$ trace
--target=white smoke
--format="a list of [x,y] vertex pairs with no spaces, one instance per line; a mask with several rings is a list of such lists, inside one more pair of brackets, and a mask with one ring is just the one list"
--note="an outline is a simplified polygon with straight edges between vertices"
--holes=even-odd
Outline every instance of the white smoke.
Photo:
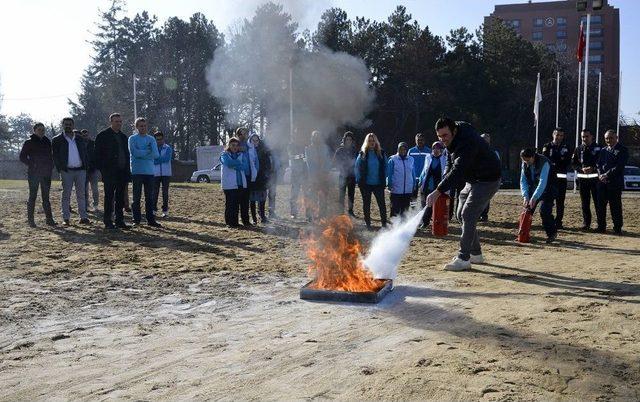
[[374,278],[379,279],[396,279],[398,266],[408,247],[421,221],[426,210],[426,207],[402,222],[397,222],[390,230],[382,232],[374,238],[368,253],[364,261],[364,265],[373,273]]

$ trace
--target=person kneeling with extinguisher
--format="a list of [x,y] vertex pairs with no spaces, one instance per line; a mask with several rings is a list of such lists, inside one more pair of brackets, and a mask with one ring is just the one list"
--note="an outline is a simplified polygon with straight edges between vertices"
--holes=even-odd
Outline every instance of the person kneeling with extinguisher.
[[521,192],[523,199],[523,207],[529,209],[532,213],[539,204],[540,208],[540,214],[543,226],[547,236],[546,243],[550,244],[557,238],[557,229],[554,217],[552,212],[557,190],[557,177],[555,169],[547,157],[537,153],[532,148],[522,149],[520,154],[522,161],[520,182]]

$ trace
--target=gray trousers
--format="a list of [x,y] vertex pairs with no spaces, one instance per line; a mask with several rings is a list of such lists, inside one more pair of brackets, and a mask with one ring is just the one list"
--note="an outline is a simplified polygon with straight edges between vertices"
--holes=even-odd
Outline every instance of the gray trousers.
[[99,172],[97,169],[92,171],[87,171],[86,176],[86,180],[85,195],[86,205],[89,205],[89,184],[91,187],[91,192],[93,200],[93,204],[94,208],[97,208],[99,204],[99,190],[98,186],[99,176]]
[[70,220],[70,200],[73,187],[75,186],[76,195],[78,208],[78,212],[81,218],[88,218],[86,209],[85,194],[86,170],[69,170],[61,172],[62,186],[63,187],[61,204],[62,206],[62,216],[64,220]]
[[500,187],[500,180],[492,182],[467,183],[460,193],[458,207],[456,213],[457,219],[461,222],[462,230],[460,241],[460,248],[458,257],[466,261],[470,259],[470,254],[477,255],[481,254],[481,249],[479,237],[477,231],[477,222],[483,212]]

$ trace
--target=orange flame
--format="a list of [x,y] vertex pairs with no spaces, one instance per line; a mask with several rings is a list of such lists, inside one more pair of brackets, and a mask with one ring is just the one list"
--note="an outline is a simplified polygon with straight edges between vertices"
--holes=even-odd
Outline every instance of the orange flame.
[[354,231],[353,224],[347,215],[340,215],[320,221],[326,226],[318,237],[312,237],[306,240],[307,248],[307,255],[313,263],[309,267],[309,275],[315,279],[309,286],[310,288],[335,290],[355,292],[363,292],[376,291],[384,286],[384,280],[374,279],[371,273],[364,265],[362,260],[363,248]]

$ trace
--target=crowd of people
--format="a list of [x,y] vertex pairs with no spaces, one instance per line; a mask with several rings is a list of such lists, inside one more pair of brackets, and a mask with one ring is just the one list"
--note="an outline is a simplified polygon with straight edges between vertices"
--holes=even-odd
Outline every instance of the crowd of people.
[[[444,269],[459,271],[484,261],[477,229],[477,222],[488,220],[489,204],[501,185],[501,165],[499,153],[491,147],[489,134],[480,134],[468,123],[441,117],[436,123],[435,130],[438,140],[428,147],[424,133],[415,135],[415,147],[400,141],[395,154],[388,157],[375,133],[368,133],[359,148],[354,133],[346,131],[339,147],[331,153],[320,131],[312,131],[308,137],[295,133],[287,147],[291,191],[289,204],[291,219],[298,219],[301,207],[308,222],[326,217],[331,206],[329,194],[338,191],[337,213],[358,217],[354,211],[355,189],[359,188],[362,200],[364,223],[372,231],[371,202],[375,197],[382,227],[388,224],[386,194],[388,189],[391,217],[405,215],[413,202],[427,209],[421,227],[429,227],[432,205],[443,193],[451,198],[450,220],[454,214],[462,227],[459,253]],[[132,182],[133,194],[131,209],[134,227],[142,222],[142,197],[144,193],[145,220],[148,225],[158,228],[157,216],[167,217],[169,209],[169,189],[173,151],[160,130],[149,136],[146,118],[136,118],[133,135],[127,137],[122,131],[122,117],[116,112],[109,116],[110,125],[92,140],[87,130],[76,130],[71,117],[62,119],[63,132],[49,141],[42,123],[34,123],[32,136],[23,144],[19,159],[28,166],[29,199],[27,205],[27,221],[30,226],[36,227],[34,212],[39,188],[47,225],[55,225],[49,198],[53,166],[59,172],[62,184],[61,214],[64,226],[71,225],[71,193],[75,189],[80,224],[91,224],[87,212],[99,205],[98,176],[102,178],[104,190],[103,221],[106,229],[129,228],[123,217],[128,200],[128,183]],[[538,150],[531,148],[521,150],[520,186],[524,208],[533,213],[538,207],[548,243],[553,242],[562,227],[568,170],[575,170],[580,188],[583,222],[582,230],[591,230],[591,201],[595,206],[598,233],[606,232],[606,206],[610,207],[614,233],[621,234],[623,225],[621,195],[628,151],[619,141],[615,131],[609,129],[605,135],[606,147],[595,143],[590,130],[582,130],[582,144],[572,152],[565,142],[563,128],[555,128],[551,141]],[[221,157],[221,187],[225,196],[224,222],[230,227],[253,226],[277,218],[275,205],[278,180],[282,172],[280,160],[259,135],[240,126],[229,140]],[[158,213],[157,204],[162,189],[162,214]],[[337,171],[337,180],[331,179],[332,171]]]

